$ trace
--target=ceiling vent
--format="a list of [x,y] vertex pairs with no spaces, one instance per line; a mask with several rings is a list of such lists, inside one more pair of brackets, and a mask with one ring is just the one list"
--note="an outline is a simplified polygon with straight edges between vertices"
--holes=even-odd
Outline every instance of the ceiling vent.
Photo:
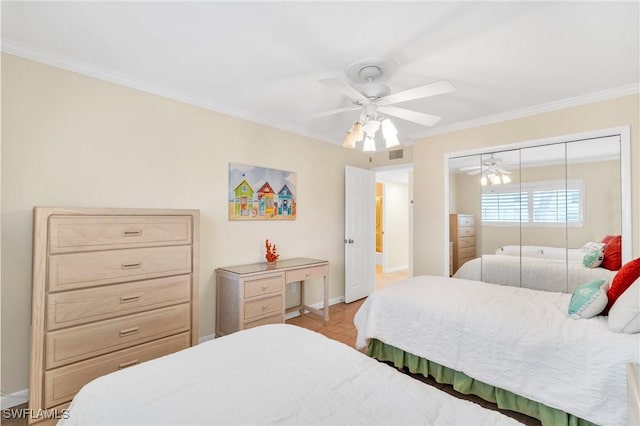
[[403,149],[399,149],[397,150],[390,150],[389,153],[389,160],[402,159],[403,157]]

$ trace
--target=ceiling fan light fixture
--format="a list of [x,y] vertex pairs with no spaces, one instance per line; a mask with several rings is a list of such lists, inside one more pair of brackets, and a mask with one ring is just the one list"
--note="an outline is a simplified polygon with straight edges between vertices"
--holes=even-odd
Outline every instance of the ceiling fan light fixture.
[[390,119],[386,118],[382,120],[381,124],[383,136],[385,140],[386,147],[389,148],[396,146],[400,144],[397,135],[397,130],[393,123],[392,123]]
[[364,140],[363,148],[363,152],[372,152],[376,151],[376,148],[374,140],[372,136],[367,135]]
[[364,131],[362,123],[360,121],[356,121],[353,125],[351,131],[354,135],[354,140],[355,142],[359,142],[363,140],[364,138]]

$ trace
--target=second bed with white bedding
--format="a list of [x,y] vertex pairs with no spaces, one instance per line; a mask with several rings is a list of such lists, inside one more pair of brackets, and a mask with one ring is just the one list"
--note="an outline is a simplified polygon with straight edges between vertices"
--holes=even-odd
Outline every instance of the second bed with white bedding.
[[378,290],[366,300],[356,315],[354,321],[358,330],[357,346],[363,349],[371,338],[463,373],[473,378],[601,425],[626,425],[627,411],[625,396],[625,364],[640,361],[640,335],[614,333],[607,328],[606,317],[576,320],[569,319],[567,311],[571,295],[490,284],[474,281],[434,276],[418,276]]

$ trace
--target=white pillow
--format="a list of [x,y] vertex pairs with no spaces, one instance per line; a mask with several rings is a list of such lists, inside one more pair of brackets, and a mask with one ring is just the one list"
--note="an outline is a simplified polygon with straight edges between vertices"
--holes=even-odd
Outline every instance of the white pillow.
[[640,333],[640,277],[637,280],[618,297],[613,305],[610,309],[608,316],[608,327],[615,332],[630,333]]

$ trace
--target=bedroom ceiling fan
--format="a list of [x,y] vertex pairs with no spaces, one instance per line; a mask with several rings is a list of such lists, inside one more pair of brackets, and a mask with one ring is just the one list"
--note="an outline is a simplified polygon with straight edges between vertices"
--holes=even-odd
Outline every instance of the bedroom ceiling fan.
[[482,174],[481,181],[482,186],[504,184],[511,182],[511,180],[508,175],[512,172],[501,166],[503,164],[503,160],[491,154],[489,158],[483,161],[482,160],[482,165],[474,166],[461,167],[458,171],[465,172],[470,175]]
[[363,151],[375,151],[375,144],[374,139],[377,131],[381,128],[387,148],[398,145],[397,130],[387,115],[427,126],[433,126],[442,118],[437,116],[394,106],[394,104],[437,95],[453,91],[455,88],[449,81],[441,80],[411,89],[392,94],[388,85],[384,84],[397,68],[395,62],[389,59],[363,59],[350,64],[346,71],[349,82],[337,78],[320,80],[321,84],[337,90],[352,100],[352,105],[311,115],[306,119],[313,119],[355,110],[361,110],[359,119],[355,121],[353,126],[348,132],[342,145],[348,148],[355,148],[355,143],[364,140]]

